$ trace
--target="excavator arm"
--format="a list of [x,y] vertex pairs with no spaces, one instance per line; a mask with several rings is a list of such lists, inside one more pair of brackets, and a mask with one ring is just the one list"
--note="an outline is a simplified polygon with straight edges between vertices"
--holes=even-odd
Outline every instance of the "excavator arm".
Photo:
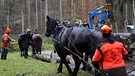
[[[104,20],[108,18],[109,18],[113,17],[110,15],[112,15],[110,10],[110,3],[109,5],[107,4],[106,6],[102,6],[98,8],[94,11],[89,13],[88,17],[89,15],[89,21],[90,25],[89,23],[90,27],[89,25],[90,29],[93,29],[93,24],[94,26],[93,21],[95,16],[97,16],[101,14],[104,14],[95,22],[98,23],[104,24]],[[108,5],[109,7],[109,8],[107,7]]]

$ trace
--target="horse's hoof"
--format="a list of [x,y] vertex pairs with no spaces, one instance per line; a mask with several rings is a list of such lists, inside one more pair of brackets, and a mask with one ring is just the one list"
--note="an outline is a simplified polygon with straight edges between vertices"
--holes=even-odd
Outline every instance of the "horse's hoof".
[[69,76],[74,76],[73,73],[69,73]]
[[92,67],[87,67],[87,71],[92,71]]
[[33,59],[36,55],[32,55]]
[[57,73],[62,73],[62,71],[61,70],[57,70]]
[[82,70],[85,71],[86,71],[86,69],[83,65]]
[[28,59],[28,56],[24,56],[25,59]]
[[21,57],[25,55],[21,54]]

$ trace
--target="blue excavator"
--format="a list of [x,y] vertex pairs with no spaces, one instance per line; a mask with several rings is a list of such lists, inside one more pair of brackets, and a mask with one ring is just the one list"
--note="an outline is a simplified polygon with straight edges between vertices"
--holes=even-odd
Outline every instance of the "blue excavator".
[[[100,26],[102,26],[103,24],[105,24],[105,19],[110,18],[112,17],[112,14],[111,14],[111,4],[106,4],[105,6],[102,6],[98,8],[95,11],[89,13],[88,17],[89,16],[89,27],[90,29],[95,29],[96,31],[99,31]],[[102,15],[102,16],[100,16],[100,18],[96,21],[96,24],[94,25],[93,19],[94,20],[94,18],[95,16]],[[103,15],[102,14],[103,14]]]

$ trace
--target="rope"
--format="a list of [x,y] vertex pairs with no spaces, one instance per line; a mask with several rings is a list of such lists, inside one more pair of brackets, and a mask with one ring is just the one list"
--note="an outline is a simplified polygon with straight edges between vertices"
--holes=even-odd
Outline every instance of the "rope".
[[[71,41],[67,36],[67,35],[65,36],[69,39],[68,40],[72,45],[79,55],[80,54],[82,56],[84,55],[82,54],[81,54]],[[86,56],[85,54],[85,57],[93,56],[92,55],[88,55]],[[90,31],[88,32],[93,33],[95,32],[90,32]],[[90,38],[90,37],[89,36],[89,38]]]
[[[88,64],[86,61],[77,54],[73,52],[68,48],[67,47],[62,45],[64,48],[76,56],[80,59],[84,61],[84,62]],[[60,44],[60,42],[53,38],[53,40]]]
[[[101,71],[93,66],[92,66],[82,58],[77,54],[73,52],[68,48],[67,47],[62,45],[64,48],[73,54],[86,63],[86,65],[88,65],[92,68],[93,68],[99,73],[101,73]],[[57,40],[53,38],[53,40],[60,44],[61,43]]]
[[[131,65],[126,67],[129,68],[127,67],[132,68],[134,68],[126,73],[128,74],[132,72],[135,71],[135,64]],[[129,60],[135,62],[135,60],[134,60],[129,57],[128,58]]]

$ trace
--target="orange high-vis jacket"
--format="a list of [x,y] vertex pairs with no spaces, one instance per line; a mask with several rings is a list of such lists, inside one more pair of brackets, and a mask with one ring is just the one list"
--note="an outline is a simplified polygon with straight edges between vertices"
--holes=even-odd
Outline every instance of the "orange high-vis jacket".
[[2,38],[1,48],[10,47],[11,45],[10,43],[11,39],[10,41],[10,36],[8,34],[4,34]]
[[115,41],[115,42],[111,44],[112,43],[106,43],[100,47],[101,50],[103,55],[101,55],[101,53],[96,49],[95,53],[92,59],[92,62],[99,62],[100,70],[105,70],[115,68],[121,67],[126,65],[124,61],[123,55],[127,55],[128,53],[126,49],[125,49],[123,44],[119,42]]

